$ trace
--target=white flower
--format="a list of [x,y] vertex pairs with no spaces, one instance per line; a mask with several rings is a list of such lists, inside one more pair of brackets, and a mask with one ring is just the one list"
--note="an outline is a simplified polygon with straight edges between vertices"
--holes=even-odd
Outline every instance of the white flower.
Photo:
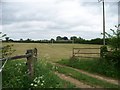
[[43,83],[45,82],[43,81],[42,81]]
[[43,86],[43,83],[41,83],[41,86]]
[[31,86],[33,86],[33,83],[31,83]]
[[38,84],[34,84],[35,88],[37,85]]
[[44,77],[42,76],[38,77],[41,79]]
[[35,77],[34,82],[37,80],[37,77]]
[[39,80],[36,82],[39,83],[41,81]]

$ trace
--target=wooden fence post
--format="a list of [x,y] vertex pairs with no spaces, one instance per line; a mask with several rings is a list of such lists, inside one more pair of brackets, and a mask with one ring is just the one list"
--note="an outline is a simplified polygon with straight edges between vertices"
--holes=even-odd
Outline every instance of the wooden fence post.
[[37,60],[37,48],[34,48],[34,59],[36,63]]
[[33,63],[33,58],[34,60],[33,55],[33,50],[27,50],[26,54],[31,54],[28,58],[27,56],[27,60],[28,70],[30,78],[32,78],[34,74]]
[[26,54],[32,54],[28,57],[27,58],[27,62],[29,74],[30,78],[33,78],[34,74],[34,65],[37,60],[37,48],[32,49],[28,50],[27,50]]

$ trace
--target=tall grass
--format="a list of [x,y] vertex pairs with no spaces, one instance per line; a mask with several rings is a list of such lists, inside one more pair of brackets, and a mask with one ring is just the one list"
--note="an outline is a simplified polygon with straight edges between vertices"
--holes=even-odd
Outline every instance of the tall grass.
[[2,87],[5,88],[29,88],[30,86],[30,82],[31,82],[29,78],[28,79],[28,74],[26,65],[24,61],[16,60],[18,61],[8,61],[5,66],[2,72]]
[[26,64],[24,60],[19,60],[15,61],[11,61],[7,62],[5,67],[4,68],[2,72],[3,75],[2,76],[3,80],[2,78],[2,87],[5,88],[71,88],[75,87],[74,85],[70,83],[63,80],[62,80],[51,71],[49,70],[51,69],[47,68],[47,63],[40,61],[36,62],[35,65],[35,74],[33,78],[34,79],[30,79],[28,76],[28,72]]
[[85,70],[89,72],[99,74],[110,77],[117,79],[120,79],[120,74],[119,76],[120,71],[119,71],[114,67],[112,63],[111,64],[106,62],[107,61],[103,60],[102,61],[98,59],[83,59],[73,58],[75,59],[72,59],[68,60],[70,59],[64,60],[66,59],[57,62],[57,63],[62,64],[75,68]]

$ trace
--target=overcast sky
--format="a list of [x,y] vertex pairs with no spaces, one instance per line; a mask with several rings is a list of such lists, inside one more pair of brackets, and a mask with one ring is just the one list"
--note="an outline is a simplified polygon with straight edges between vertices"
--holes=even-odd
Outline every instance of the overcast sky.
[[[65,36],[69,37],[74,36],[81,37],[87,39],[98,38],[102,38],[101,34],[103,29],[102,24],[102,3],[98,3],[98,0],[92,0],[91,2],[88,0],[5,0],[0,3],[2,11],[2,15],[0,12],[0,14],[2,20],[2,24],[0,24],[0,29],[2,26],[2,32],[6,33],[10,38],[19,40],[21,38],[26,39],[28,38],[36,40],[45,39],[49,39],[54,38],[54,39],[58,36]],[[110,32],[110,28],[114,29],[114,26],[118,24],[118,1],[116,0],[113,2],[109,0],[111,2],[105,2],[105,6],[106,26],[106,32]]]

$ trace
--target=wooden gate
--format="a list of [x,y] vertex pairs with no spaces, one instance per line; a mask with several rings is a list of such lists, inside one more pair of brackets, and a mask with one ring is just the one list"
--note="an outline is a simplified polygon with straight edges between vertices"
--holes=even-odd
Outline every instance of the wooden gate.
[[73,51],[72,56],[74,57],[78,57],[91,58],[96,58],[100,57],[100,48],[73,48]]

